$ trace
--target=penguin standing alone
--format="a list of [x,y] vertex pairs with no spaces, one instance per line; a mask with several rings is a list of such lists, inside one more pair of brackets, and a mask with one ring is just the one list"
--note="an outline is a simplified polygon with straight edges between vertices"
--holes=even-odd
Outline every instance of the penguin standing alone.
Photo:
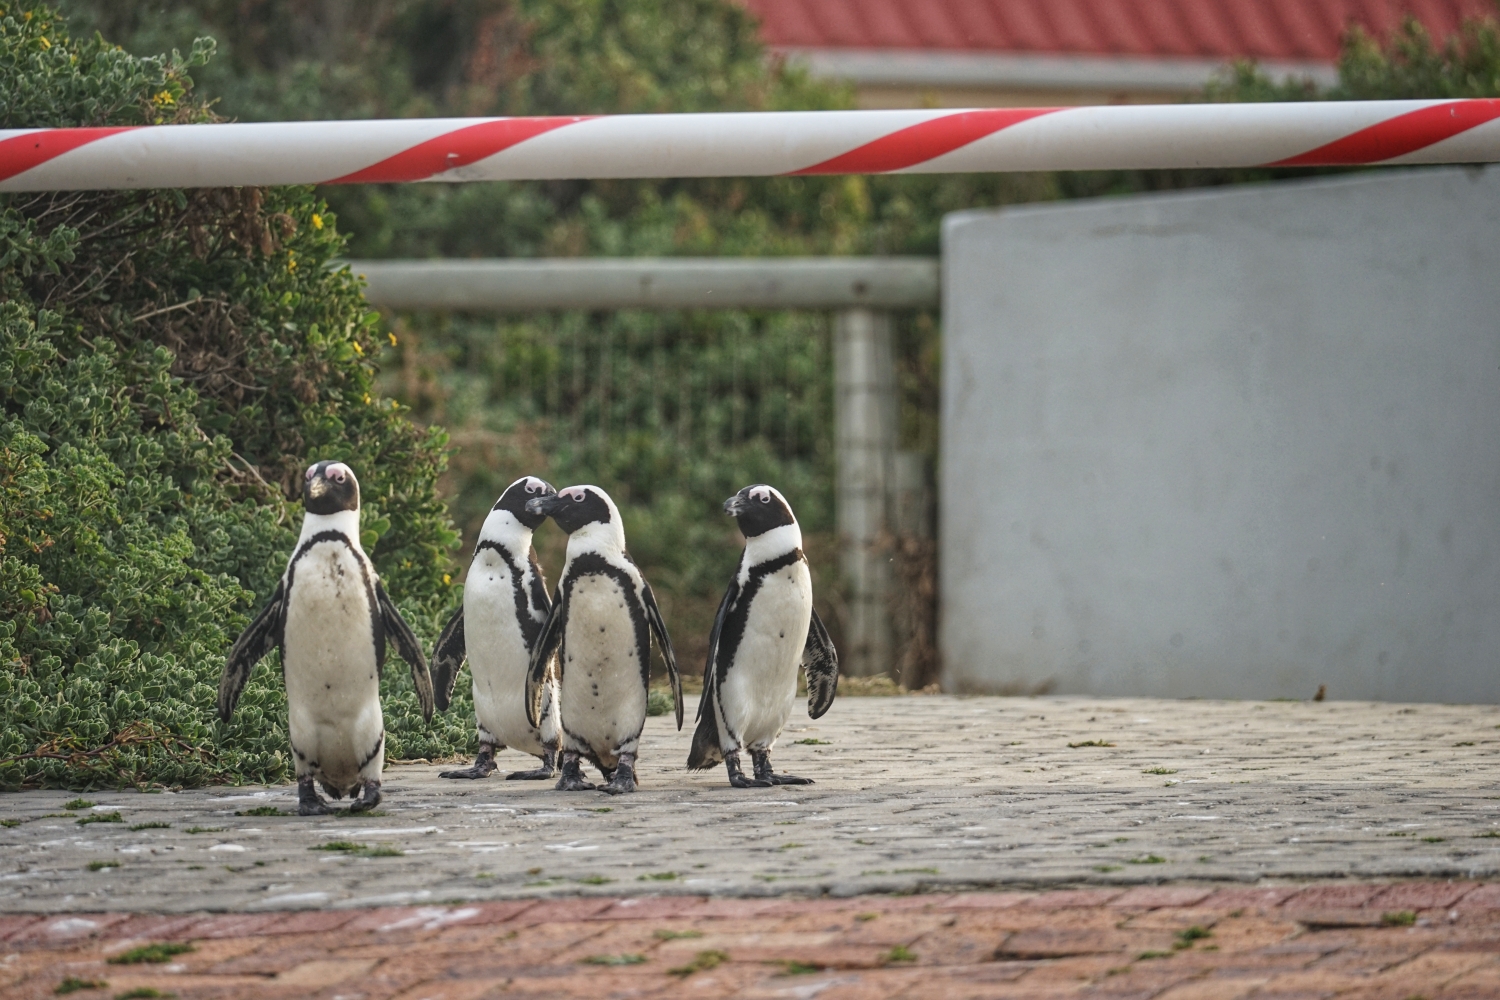
[[569,536],[566,561],[542,637],[532,653],[527,686],[527,716],[534,726],[541,711],[548,661],[556,650],[559,716],[562,733],[562,773],[556,789],[568,792],[595,788],[582,777],[580,759],[591,761],[609,781],[602,790],[613,795],[634,791],[637,749],[646,716],[652,633],[661,648],[674,694],[678,730],[683,720],[681,688],[672,644],[650,588],[627,553],[619,510],[605,492],[596,486],[572,486],[553,496],[529,500],[527,510],[550,517]]
[[[829,709],[837,690],[837,653],[813,606],[810,573],[797,520],[782,495],[767,484],[745,487],[724,503],[725,511],[734,517],[747,542],[739,566],[720,604],[711,633],[697,724],[687,767],[702,771],[724,760],[731,786],[746,787],[811,783],[811,779],[773,772],[768,754],[789,718],[796,693],[799,662],[807,676],[809,717],[817,719]],[[754,778],[743,776],[739,754],[748,747],[753,761]]]
[[379,684],[388,638],[409,665],[425,721],[430,721],[434,705],[432,682],[419,643],[386,592],[359,541],[360,490],[354,472],[342,462],[319,461],[307,470],[302,490],[305,512],[301,534],[272,598],[231,647],[218,690],[218,716],[227,723],[256,663],[272,650],[279,648],[287,694],[289,739],[296,759],[299,816],[331,812],[315,788],[315,781],[335,798],[358,795],[350,810],[365,812],[379,803],[385,739]]
[[485,520],[466,579],[463,605],[451,618],[437,642],[433,657],[433,677],[437,709],[447,711],[458,672],[467,656],[471,672],[480,752],[470,768],[440,772],[441,778],[470,779],[486,777],[496,769],[495,754],[508,746],[542,759],[541,768],[509,773],[508,779],[536,780],[554,777],[558,738],[554,682],[545,683],[540,727],[529,724],[525,705],[526,683],[531,653],[540,637],[551,605],[542,571],[532,547],[532,534],[547,518],[526,510],[527,501],[556,494],[552,485],[529,475],[514,482],[505,490]]

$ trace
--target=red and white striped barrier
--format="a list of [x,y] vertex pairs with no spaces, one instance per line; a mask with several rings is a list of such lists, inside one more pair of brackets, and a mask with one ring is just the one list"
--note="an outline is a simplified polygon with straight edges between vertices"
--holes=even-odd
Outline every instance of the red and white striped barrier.
[[331,183],[967,172],[1096,169],[1466,163],[1500,161],[1500,99],[1127,106],[1022,109],[847,111],[476,119],[422,119],[0,131],[0,191],[150,188]]

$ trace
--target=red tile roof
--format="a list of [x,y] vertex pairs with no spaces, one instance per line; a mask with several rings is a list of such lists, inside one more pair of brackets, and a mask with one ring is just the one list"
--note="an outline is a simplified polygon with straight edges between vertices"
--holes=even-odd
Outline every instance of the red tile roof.
[[934,50],[975,52],[1226,59],[1245,56],[1268,60],[1335,60],[1342,36],[1350,25],[1359,24],[1382,38],[1411,13],[1437,38],[1453,33],[1465,19],[1498,14],[1494,0],[740,0],[761,18],[763,39],[773,47]]

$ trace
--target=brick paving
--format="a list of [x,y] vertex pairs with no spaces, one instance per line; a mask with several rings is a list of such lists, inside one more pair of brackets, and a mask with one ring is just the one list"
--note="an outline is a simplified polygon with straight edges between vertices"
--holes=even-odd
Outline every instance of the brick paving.
[[[1308,1000],[1325,997],[1448,1000],[1491,1000],[1500,995],[1500,884],[1419,881],[1390,884],[1323,884],[1247,889],[1194,885],[1075,891],[952,893],[831,899],[729,899],[695,896],[538,900],[447,906],[307,911],[239,916],[90,914],[0,916],[0,990],[6,998],[50,998],[67,978],[108,984],[76,993],[79,997],[111,997],[143,988],[187,998],[274,998],[312,996],[353,1000],[478,1000],[484,998],[742,997],[747,998],[1108,998],[1112,1000]],[[147,944],[171,942],[193,948],[157,964],[109,962]]]

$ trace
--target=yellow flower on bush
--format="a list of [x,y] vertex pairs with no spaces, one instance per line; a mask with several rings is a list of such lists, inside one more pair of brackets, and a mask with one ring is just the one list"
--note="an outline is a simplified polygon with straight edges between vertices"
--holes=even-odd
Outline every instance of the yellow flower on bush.
[[154,95],[151,102],[158,107],[163,107],[171,105],[175,103],[175,98],[169,91],[163,90]]
[[357,354],[363,356],[364,352],[362,345],[357,340],[352,342],[353,348]]
[[311,223],[316,230],[321,230],[323,227],[323,221],[320,214],[314,213],[311,217]]
[[391,346],[397,346],[398,341],[396,335],[392,332],[388,332],[388,336],[390,341]]

